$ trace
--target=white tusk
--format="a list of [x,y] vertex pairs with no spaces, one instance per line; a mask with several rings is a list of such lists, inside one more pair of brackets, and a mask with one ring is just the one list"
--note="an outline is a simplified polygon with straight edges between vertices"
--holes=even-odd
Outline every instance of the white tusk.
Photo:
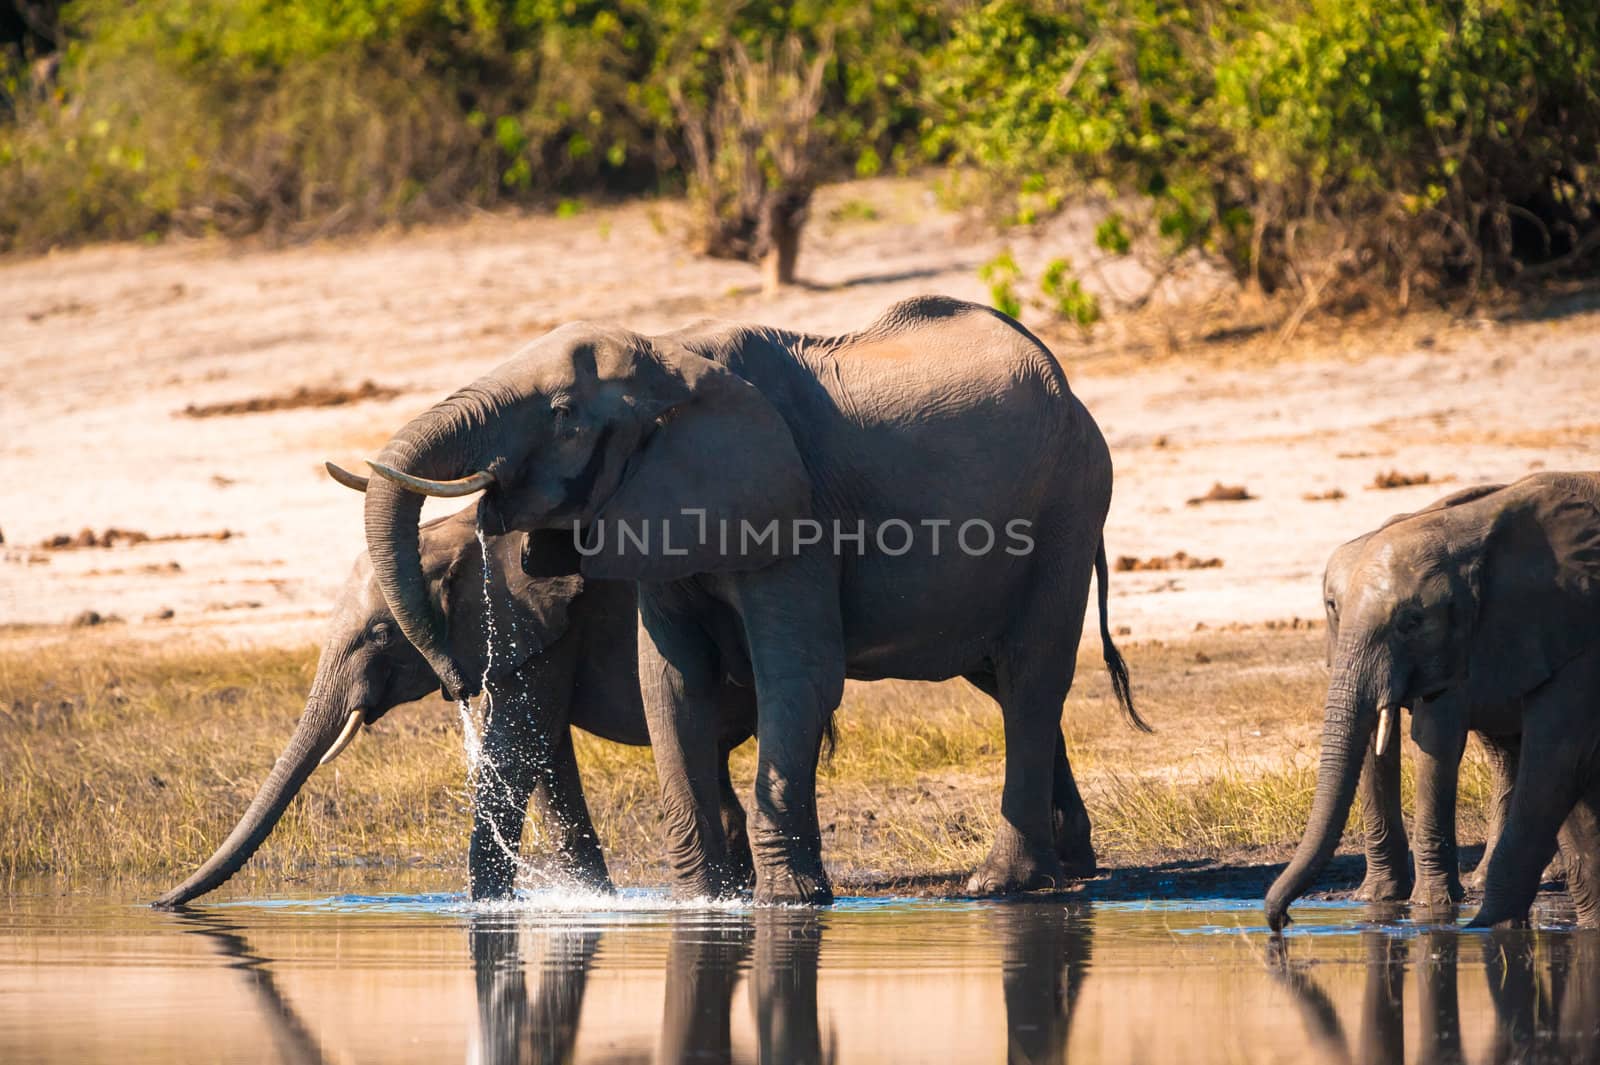
[[1375,751],[1377,756],[1382,757],[1385,753],[1393,728],[1394,709],[1387,706],[1381,709],[1377,729]]
[[343,469],[330,461],[325,463],[325,469],[333,480],[344,486],[360,492],[366,492],[368,485],[368,478],[359,475]]
[[365,720],[366,712],[362,707],[351,712],[340,734],[325,754],[320,758],[319,766],[326,765],[339,756],[354,740]]
[[418,494],[443,497],[460,497],[483,490],[496,482],[494,475],[486,470],[476,472],[465,477],[452,480],[433,480],[414,476],[377,462],[369,461],[368,465],[378,474]]

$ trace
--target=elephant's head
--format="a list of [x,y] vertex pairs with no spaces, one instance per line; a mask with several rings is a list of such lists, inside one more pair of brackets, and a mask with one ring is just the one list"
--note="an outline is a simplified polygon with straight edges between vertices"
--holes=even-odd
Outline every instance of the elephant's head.
[[1600,638],[1600,500],[1594,480],[1580,475],[1543,473],[1506,487],[1488,486],[1455,494],[1423,511],[1394,518],[1373,533],[1341,547],[1330,560],[1324,583],[1330,627],[1330,677],[1317,786],[1309,826],[1290,864],[1268,892],[1266,911],[1274,930],[1285,924],[1287,906],[1302,894],[1338,844],[1355,793],[1365,747],[1375,734],[1379,752],[1391,739],[1396,716],[1402,708],[1413,712],[1413,729],[1447,730],[1465,735],[1468,697],[1441,700],[1442,695],[1468,693],[1476,704],[1505,703],[1538,687],[1557,669]]
[[[372,565],[364,552],[344,585],[302,716],[289,742],[234,830],[199,870],[156,902],[159,907],[177,907],[220,886],[244,864],[264,841],[307,778],[352,743],[359,729],[398,705],[424,697],[440,687],[426,661],[401,633],[378,587]],[[457,662],[490,680],[521,665],[528,656],[558,640],[567,627],[569,610],[584,585],[568,542],[564,537],[541,552],[543,568],[567,573],[536,578],[527,575],[522,559],[524,536],[487,537],[490,557],[487,597],[482,552],[471,509],[427,524],[421,531],[419,556],[428,600],[447,619],[446,638]],[[493,645],[486,643],[485,633],[493,632]]]
[[[418,549],[417,520],[424,495],[461,495],[487,488],[481,507],[486,528],[523,530],[562,529],[589,537],[581,571],[591,577],[657,581],[768,564],[787,544],[744,552],[738,538],[741,521],[761,530],[773,522],[783,539],[793,520],[809,515],[811,486],[787,424],[762,393],[723,364],[740,357],[739,333],[648,337],[615,328],[576,323],[547,334],[510,361],[416,417],[393,436],[372,466],[379,473],[366,496],[366,537],[378,582],[400,626],[453,695],[476,691],[475,678],[450,649],[442,621],[432,606]],[[732,544],[718,536],[722,528],[732,528]]]

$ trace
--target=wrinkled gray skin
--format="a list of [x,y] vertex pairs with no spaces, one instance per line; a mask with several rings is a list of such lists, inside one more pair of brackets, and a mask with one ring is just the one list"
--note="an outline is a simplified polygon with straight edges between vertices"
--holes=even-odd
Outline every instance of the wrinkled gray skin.
[[[1408,901],[1431,909],[1449,907],[1463,898],[1457,855],[1454,792],[1457,766],[1440,766],[1432,751],[1418,750],[1415,873],[1408,847],[1400,800],[1400,743],[1397,735],[1380,758],[1369,744],[1360,783],[1367,870],[1357,897],[1371,901]],[[1469,886],[1481,891],[1491,856],[1508,812],[1518,761],[1520,733],[1492,732],[1521,724],[1516,706],[1485,706],[1469,698],[1466,716],[1469,729],[1476,735],[1488,758],[1493,776],[1490,819],[1484,851]],[[1328,561],[1323,582],[1328,638],[1328,662],[1331,667],[1338,644],[1339,621],[1352,569],[1370,538],[1370,532],[1338,547]],[[1450,494],[1416,514],[1451,508],[1501,490],[1505,485],[1481,485]],[[1415,515],[1402,513],[1387,520],[1382,529]],[[1562,853],[1570,851],[1565,830],[1562,835]]]
[[[484,760],[495,768],[478,773],[469,861],[471,895],[478,899],[511,894],[528,802],[537,797],[547,829],[557,837],[559,871],[586,886],[610,887],[607,867],[584,800],[569,725],[623,744],[642,745],[648,741],[635,671],[637,627],[634,588],[629,582],[586,580],[575,572],[577,557],[568,534],[490,536],[490,614],[495,634],[487,677],[496,705],[483,738]],[[220,886],[251,857],[358,707],[369,723],[396,706],[438,691],[438,679],[395,624],[364,552],[345,583],[302,717],[285,750],[233,832],[198,871],[155,903],[160,907],[180,906]],[[449,644],[458,661],[480,678],[486,673],[484,571],[472,508],[421,528],[421,562],[429,600],[446,620]],[[726,753],[752,733],[752,711],[732,707],[717,721],[720,815],[734,839],[736,875],[749,876],[748,846],[743,835],[744,814],[727,778]]]
[[1600,747],[1600,474],[1542,472],[1492,492],[1404,517],[1372,533],[1350,564],[1333,657],[1316,794],[1308,828],[1290,864],[1268,891],[1265,911],[1275,931],[1286,923],[1288,906],[1303,894],[1337,845],[1382,708],[1412,711],[1412,736],[1422,754],[1419,823],[1438,826],[1421,844],[1420,864],[1445,885],[1453,854],[1456,774],[1468,731],[1475,726],[1491,736],[1521,735],[1516,779],[1498,841],[1489,855],[1476,927],[1522,923],[1563,830],[1571,849],[1567,879],[1583,925],[1600,924],[1593,864],[1600,852],[1595,785]]
[[[714,710],[728,685],[757,697],[759,754],[751,835],[759,901],[827,902],[833,895],[822,865],[814,785],[819,747],[847,678],[966,679],[998,700],[1003,710],[1007,757],[999,834],[968,890],[994,894],[1061,884],[1071,866],[1093,868],[1088,826],[1060,740],[1060,709],[1071,683],[1092,575],[1099,570],[1102,646],[1126,711],[1126,673],[1106,626],[1103,528],[1113,477],[1106,442],[1049,351],[1015,322],[987,308],[936,297],[904,302],[862,333],[827,337],[708,322],[655,338],[592,323],[562,327],[410,422],[383,448],[366,502],[368,544],[380,585],[406,635],[422,650],[449,692],[472,684],[428,601],[414,537],[422,493],[452,494],[494,478],[481,506],[491,529],[582,528],[598,552],[582,562],[586,576],[640,580],[640,672],[676,890],[694,896],[728,891],[728,845],[718,815]],[[938,554],[925,532],[904,555],[878,550],[874,533],[891,519],[948,521]],[[850,531],[865,523],[868,550],[794,542],[792,521],[806,518]],[[997,533],[996,549],[976,557],[951,548],[952,532],[967,519],[985,519]],[[739,546],[741,521],[757,531],[776,521],[784,533],[779,548]],[[1009,555],[1004,531],[1011,520],[1031,521],[1032,552]],[[622,527],[652,530],[646,549],[621,538]]]

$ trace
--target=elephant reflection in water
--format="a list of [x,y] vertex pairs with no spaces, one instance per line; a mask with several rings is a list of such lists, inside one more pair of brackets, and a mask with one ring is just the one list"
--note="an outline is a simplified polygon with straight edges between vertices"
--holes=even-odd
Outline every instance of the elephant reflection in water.
[[1419,1042],[1418,1065],[1465,1065],[1458,995],[1458,957],[1463,946],[1480,945],[1496,1027],[1485,1063],[1600,1061],[1600,939],[1591,933],[1534,936],[1524,931],[1465,937],[1450,929],[1437,929],[1407,940],[1379,931],[1363,932],[1366,973],[1356,1050],[1352,1053],[1333,1003],[1304,969],[1291,967],[1281,946],[1279,976],[1294,998],[1312,1038],[1327,1059],[1343,1063],[1399,1063],[1405,1061],[1405,971],[1410,961],[1416,972]]
[[[731,917],[683,914],[674,922],[668,950],[665,1003],[657,1060],[663,1063],[736,1061],[731,1037],[733,1004],[739,979],[749,969],[750,1004],[757,1023],[757,1063],[817,1065],[835,1060],[833,1044],[824,1042],[818,1018],[816,990],[823,916],[815,911],[762,910]],[[595,929],[525,926],[485,917],[474,923],[471,942],[479,999],[479,1059],[487,1065],[570,1062],[587,981],[602,938]],[[529,972],[537,975],[537,985],[530,995]],[[632,1061],[634,1056],[625,1053],[608,1061]]]
[[[737,1061],[730,1033],[738,983],[748,972],[749,1004],[756,1023],[756,1065],[820,1065],[838,1060],[836,1041],[820,1025],[817,986],[826,912],[762,908],[740,915],[681,914],[672,926],[667,959],[665,1004],[656,1060],[665,1064]],[[589,975],[600,952],[603,933],[592,926],[522,923],[504,914],[475,917],[468,932],[478,1003],[477,1031],[470,1060],[491,1065],[572,1062]],[[1004,907],[994,913],[1003,947],[1002,978],[1008,1033],[1007,1060],[1013,1064],[1063,1060],[1075,1005],[1090,964],[1092,933],[1087,902],[1066,905]],[[319,1065],[330,1056],[276,985],[268,959],[252,950],[242,928],[205,915],[180,915],[186,930],[202,935],[245,977],[280,1060],[289,1065]],[[608,1058],[602,1053],[596,1060],[621,1063],[641,1057],[626,1051]]]
[[[557,1063],[571,1060],[589,969],[598,950],[601,932],[588,927],[546,929],[537,937],[532,930],[520,931],[514,917],[487,916],[474,919],[469,936],[477,992],[479,1027],[476,1060],[486,1063],[519,1062]],[[535,956],[524,955],[524,946],[537,939],[543,949]],[[529,995],[528,974],[531,968],[538,973],[536,993]]]
[[258,1009],[280,1061],[287,1065],[320,1065],[328,1060],[320,1041],[313,1035],[278,987],[269,966],[271,960],[253,951],[241,927],[207,916],[179,914],[183,931],[201,936],[226,960],[228,967],[240,972]]
[[1032,1065],[1039,1062],[1064,1060],[1074,1008],[1089,968],[1092,951],[1092,925],[1089,901],[1083,900],[1056,906],[1002,907],[993,912],[1001,925],[1000,938],[1003,945],[1002,980],[1008,1032],[1007,1060],[1010,1065]]

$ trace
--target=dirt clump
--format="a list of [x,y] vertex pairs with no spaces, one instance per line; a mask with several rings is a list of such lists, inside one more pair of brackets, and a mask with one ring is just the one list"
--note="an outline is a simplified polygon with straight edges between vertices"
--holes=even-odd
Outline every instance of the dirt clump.
[[1302,499],[1309,502],[1326,501],[1336,501],[1346,498],[1346,493],[1338,486],[1319,493],[1308,492],[1302,495]]
[[1455,480],[1450,476],[1436,478],[1428,473],[1406,474],[1394,469],[1385,472],[1379,471],[1369,488],[1377,490],[1384,490],[1405,487],[1444,483]]
[[1258,498],[1250,493],[1244,485],[1225,485],[1220,482],[1215,482],[1211,488],[1203,495],[1187,499],[1187,505],[1194,506],[1209,502],[1230,501],[1244,501],[1253,500]]
[[334,407],[372,400],[389,400],[401,394],[401,389],[379,385],[370,378],[353,388],[338,386],[300,386],[288,393],[257,396],[241,400],[204,404],[191,403],[173,415],[194,418],[202,418],[307,408],[321,408]]
[[37,546],[47,550],[69,550],[87,548],[110,548],[123,545],[201,540],[225,541],[242,534],[232,530],[223,529],[211,532],[154,535],[138,530],[109,527],[98,533],[86,526],[76,534],[61,533],[47,538]]
[[1120,572],[1208,569],[1223,567],[1223,560],[1215,557],[1207,558],[1189,555],[1186,551],[1180,550],[1171,555],[1142,559],[1135,556],[1118,556],[1113,570]]
[[97,611],[91,609],[83,611],[77,615],[69,622],[69,626],[73,628],[93,627],[105,624],[122,623],[124,619],[118,615],[112,614],[103,615]]

